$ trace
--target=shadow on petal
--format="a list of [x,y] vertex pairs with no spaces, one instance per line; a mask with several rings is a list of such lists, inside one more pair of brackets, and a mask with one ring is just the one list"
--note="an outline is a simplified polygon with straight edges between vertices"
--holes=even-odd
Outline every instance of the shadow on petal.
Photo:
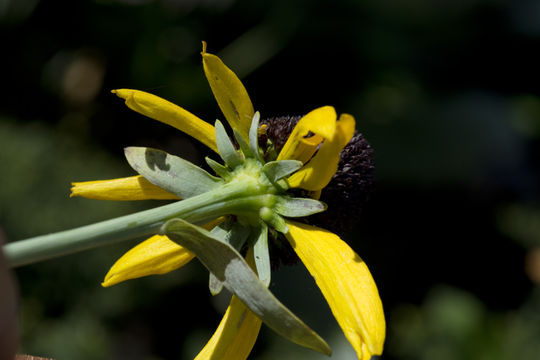
[[194,360],[245,360],[249,355],[256,341],[261,325],[261,320],[248,309],[237,297],[233,295],[229,306],[218,328],[209,341]]

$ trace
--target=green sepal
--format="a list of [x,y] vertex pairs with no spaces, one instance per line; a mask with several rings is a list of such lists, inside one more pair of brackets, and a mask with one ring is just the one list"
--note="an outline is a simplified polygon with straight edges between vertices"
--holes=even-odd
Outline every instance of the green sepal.
[[218,187],[224,183],[222,179],[213,176],[204,170],[188,161],[160,150],[143,147],[127,147],[125,150],[125,155],[131,167],[151,183],[167,191],[177,195],[182,199],[186,199],[209,191]]
[[233,129],[233,134],[242,152],[245,156],[247,158],[252,158],[254,157],[254,153],[253,153],[251,148],[250,147],[246,142],[240,133],[235,129]]
[[[250,234],[249,228],[242,226],[235,222],[235,223],[226,222],[215,227],[211,231],[211,233],[224,242],[232,246],[235,250],[240,251]],[[210,271],[209,280],[209,289],[212,295],[216,295],[220,293],[224,284]]]
[[288,232],[288,227],[284,219],[279,215],[271,209],[267,207],[261,207],[259,211],[259,216],[262,220],[273,228],[280,232],[284,234]]
[[294,160],[283,160],[279,161],[272,161],[267,163],[262,167],[262,171],[263,171],[270,181],[274,183],[283,178],[291,174],[300,169],[303,165],[302,161]]
[[224,166],[212,159],[208,157],[205,157],[205,161],[209,166],[217,175],[226,180],[229,180],[231,177],[231,173],[226,166]]
[[[230,222],[226,222],[213,228],[210,232],[218,239],[225,243],[227,243],[225,239],[229,231],[226,229],[230,226]],[[221,292],[224,284],[211,272],[209,274],[209,290],[211,294],[215,296]]]
[[180,219],[173,219],[166,222],[162,227],[162,232],[175,242],[193,252],[208,270],[215,274],[218,279],[224,282],[226,288],[236,295],[247,307],[267,325],[282,336],[300,345],[317,351],[327,355],[331,355],[331,350],[326,342],[282,304],[263,284],[244,259],[234,248],[218,239],[209,232],[201,228]]
[[216,120],[215,125],[215,129],[216,143],[218,148],[219,154],[225,163],[232,169],[234,169],[238,166],[242,165],[244,161],[240,153],[236,150],[223,125],[219,120]]
[[277,200],[272,209],[277,213],[283,216],[288,217],[303,217],[313,215],[313,214],[325,211],[327,209],[327,205],[320,201],[314,199],[306,198],[300,198],[285,196],[276,196]]
[[263,161],[258,144],[258,134],[259,126],[260,114],[257,110],[254,115],[252,121],[249,132],[249,145],[252,151],[260,162],[264,162]]
[[267,225],[263,222],[261,222],[260,226],[254,234],[255,236],[253,248],[254,254],[254,258],[258,276],[261,282],[267,287],[269,286],[271,278],[271,267],[268,244],[268,229]]

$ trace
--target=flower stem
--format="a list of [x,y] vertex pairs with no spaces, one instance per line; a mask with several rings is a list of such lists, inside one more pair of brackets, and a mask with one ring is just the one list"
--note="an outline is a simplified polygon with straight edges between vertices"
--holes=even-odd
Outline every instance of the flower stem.
[[9,266],[14,267],[30,264],[57,257],[141,236],[146,236],[158,233],[161,225],[166,221],[173,218],[181,218],[186,221],[197,224],[202,224],[224,215],[245,213],[267,204],[272,198],[267,195],[261,195],[254,187],[242,182],[236,182],[223,185],[216,189],[181,201],[129,215],[73,229],[13,242],[2,247]]

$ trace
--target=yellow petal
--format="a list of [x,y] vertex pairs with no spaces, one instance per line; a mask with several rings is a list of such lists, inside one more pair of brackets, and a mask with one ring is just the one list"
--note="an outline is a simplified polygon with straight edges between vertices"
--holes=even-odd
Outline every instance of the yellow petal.
[[373,355],[381,355],[385,337],[385,320],[381,300],[375,283],[366,265],[358,255],[343,241],[336,235],[323,229],[312,226],[291,221],[286,221],[290,231],[285,235],[297,254],[313,277],[327,301],[337,321],[351,344],[357,353],[359,359],[368,359]]
[[[193,253],[162,235],[155,235],[132,248],[116,261],[107,274],[101,286],[108,287],[117,284],[126,280],[157,274],[164,274],[177,269],[189,262],[194,257]],[[224,221],[225,217],[219,217],[206,224],[202,225],[203,228],[210,230]]]
[[127,280],[150,275],[163,274],[173,271],[188,263],[194,257],[193,253],[170,240],[165,236],[159,235],[155,235],[139,244],[124,254],[112,267],[107,274],[101,286],[108,287]]
[[[245,360],[250,353],[254,345],[261,326],[261,320],[254,314],[234,295],[233,295],[229,306],[218,328],[212,337],[194,360]],[[253,270],[256,271],[253,247],[249,247],[246,260]]]
[[217,150],[214,127],[191,113],[172,103],[159,97],[139,90],[123,89],[119,89],[111,91],[119,97],[124,99],[127,106],[131,109],[151,118],[172,126],[193,137],[201,142],[216,152]]
[[301,188],[311,191],[317,191],[323,189],[330,181],[337,170],[340,158],[340,152],[347,144],[351,139],[354,134],[355,128],[355,119],[350,115],[346,114],[342,114],[339,120],[336,124],[336,129],[335,136],[331,139],[325,140],[316,154],[308,163],[295,173],[288,178],[289,185],[294,188]]
[[121,201],[128,200],[167,199],[174,200],[180,197],[166,191],[159,187],[154,185],[138,174],[137,176],[107,180],[80,182],[73,182],[72,185],[70,197],[77,196],[91,199],[104,200],[117,200]]
[[209,341],[194,360],[245,360],[253,348],[261,326],[261,320],[248,309],[237,297],[233,295],[229,306],[218,328]]
[[[322,139],[333,139],[336,128],[336,120],[337,116],[334,108],[330,106],[324,106],[310,112],[300,119],[279,154],[277,160],[282,160],[286,159],[299,160],[306,163],[316,150]],[[320,136],[311,138],[305,138],[310,131]]]
[[231,127],[239,132],[245,140],[248,140],[249,129],[254,115],[254,109],[248,94],[242,83],[233,71],[228,68],[221,60],[220,58],[212,54],[206,53],[206,44],[204,41],[202,53],[204,71],[215,98],[226,119]]

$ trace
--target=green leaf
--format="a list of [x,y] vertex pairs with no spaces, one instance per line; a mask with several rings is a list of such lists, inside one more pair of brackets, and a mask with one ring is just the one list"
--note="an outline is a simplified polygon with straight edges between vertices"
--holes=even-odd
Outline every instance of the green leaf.
[[[224,283],[217,278],[211,271],[209,277],[209,290],[211,294],[215,296],[221,292],[223,287]],[[225,238],[229,232],[228,227],[230,227],[230,223],[226,222],[213,228],[211,232],[215,237],[225,243],[226,242]]]
[[[229,221],[214,227],[210,232],[223,242],[232,246],[235,250],[240,251],[250,234],[250,229],[240,225],[236,222],[231,224]],[[216,295],[220,293],[224,284],[210,271],[209,280],[209,289],[212,295]]]
[[171,155],[163,151],[144,147],[127,147],[125,150],[125,155],[132,168],[153,184],[185,199],[204,193],[216,188],[225,182],[221,179],[213,176],[204,170],[188,161],[176,156]]
[[219,154],[225,163],[232,169],[236,168],[238,166],[243,164],[243,160],[240,154],[236,150],[223,125],[218,119],[215,123],[215,127],[216,143],[218,148]]
[[259,152],[258,139],[259,122],[260,118],[260,114],[257,110],[254,115],[252,121],[249,132],[249,145],[252,151],[255,155],[258,160],[262,162],[263,160]]
[[320,201],[314,199],[306,198],[297,198],[285,196],[278,196],[276,204],[273,206],[273,210],[277,213],[283,216],[290,217],[302,217],[309,216],[313,214],[321,212],[326,210],[327,208],[326,204]]
[[261,207],[259,211],[259,217],[266,223],[278,231],[284,234],[288,232],[288,227],[284,219],[274,211],[267,207]]
[[162,230],[169,238],[193,252],[208,269],[215,274],[218,279],[224,282],[227,289],[234,293],[243,303],[267,325],[282,336],[298,344],[325,354],[330,355],[331,350],[325,341],[305,324],[281,303],[263,284],[244,259],[234,248],[218,239],[209,232],[180,219],[173,219],[168,221],[162,226]]
[[265,223],[261,222],[261,225],[258,230],[254,244],[253,248],[254,252],[254,258],[257,271],[260,281],[267,287],[269,286],[271,277],[271,268],[269,252],[268,245],[268,229]]
[[227,168],[227,167],[222,165],[219,163],[208,157],[205,157],[205,160],[210,167],[217,175],[226,180],[230,179],[231,175],[231,173]]
[[238,131],[235,129],[233,129],[234,138],[235,138],[241,150],[245,156],[245,157],[249,157],[253,158],[254,156],[253,152],[249,146]]
[[263,166],[262,170],[271,182],[275,182],[293,173],[299,169],[303,166],[303,162],[296,160],[283,160],[279,161],[272,161],[267,163]]

